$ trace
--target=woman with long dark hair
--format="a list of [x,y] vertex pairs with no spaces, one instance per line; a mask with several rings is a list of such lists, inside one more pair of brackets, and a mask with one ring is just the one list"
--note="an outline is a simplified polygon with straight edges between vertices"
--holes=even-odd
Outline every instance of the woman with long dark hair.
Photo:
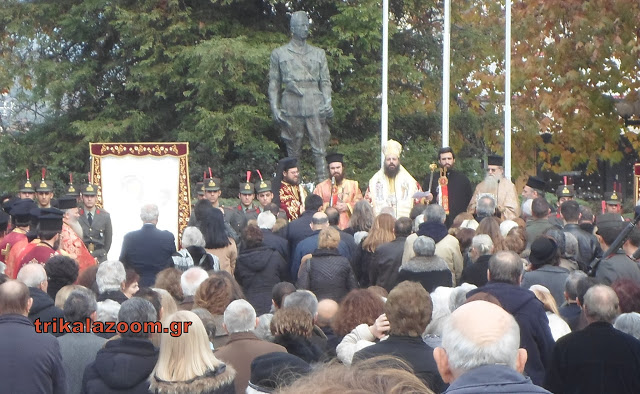
[[219,258],[220,264],[220,269],[233,274],[235,267],[237,255],[238,254],[236,244],[233,238],[229,237],[225,231],[224,216],[220,210],[212,207],[211,210],[205,213],[204,221],[200,222],[200,229],[205,241],[205,250],[209,253]]

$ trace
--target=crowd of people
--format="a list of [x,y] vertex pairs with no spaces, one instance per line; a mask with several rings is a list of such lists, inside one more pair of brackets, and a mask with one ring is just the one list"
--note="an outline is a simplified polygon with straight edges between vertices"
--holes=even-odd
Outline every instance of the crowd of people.
[[640,393],[640,231],[633,229],[621,246],[615,240],[628,224],[621,215],[621,197],[614,191],[607,196],[607,213],[597,216],[574,200],[572,185],[558,186],[556,207],[546,200],[547,184],[532,176],[520,194],[504,175],[501,156],[489,156],[486,178],[473,189],[468,177],[455,169],[455,154],[449,147],[440,149],[437,168],[420,184],[401,166],[401,144],[389,140],[383,165],[363,194],[356,181],[346,179],[342,154],[327,154],[328,178],[307,195],[300,183],[296,159],[281,159],[275,179],[241,182],[238,206],[222,207],[220,179],[209,176],[196,186],[198,198],[177,250],[173,233],[157,228],[159,208],[151,203],[140,207],[141,228],[125,235],[118,260],[106,259],[111,245],[111,216],[96,204],[97,185],[90,184],[57,200],[57,208],[51,207],[51,185],[43,178],[38,189],[27,179],[15,197],[4,202],[10,228],[3,232],[0,289],[0,380],[6,392],[77,393],[333,393],[337,392],[428,393],[526,392],[531,393]]

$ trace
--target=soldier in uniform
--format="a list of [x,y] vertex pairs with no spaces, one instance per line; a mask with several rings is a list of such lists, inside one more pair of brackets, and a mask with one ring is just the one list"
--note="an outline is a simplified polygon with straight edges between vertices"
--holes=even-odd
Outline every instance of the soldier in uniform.
[[293,12],[290,23],[292,38],[289,43],[276,49],[271,53],[268,92],[273,118],[281,128],[281,136],[286,144],[288,157],[300,158],[303,138],[306,130],[309,137],[318,183],[327,178],[325,159],[325,152],[331,135],[326,121],[333,116],[330,76],[324,50],[306,43],[309,33],[309,19],[304,11]]
[[575,190],[573,185],[568,185],[565,180],[564,184],[559,186],[556,190],[557,201],[556,206],[556,212],[548,217],[549,222],[553,225],[560,228],[564,228],[564,221],[560,212],[560,207],[565,201],[574,200]]
[[622,215],[622,200],[621,195],[615,191],[604,193],[605,201],[605,213],[613,213],[617,214]]
[[112,242],[112,226],[110,214],[101,208],[96,206],[97,185],[87,184],[82,190],[83,207],[79,211],[79,216],[78,220],[83,230],[83,242],[93,257],[94,257],[100,262],[105,261]]
[[336,208],[340,214],[338,228],[342,230],[347,227],[356,202],[364,198],[356,180],[349,180],[344,178],[344,166],[343,155],[339,153],[331,153],[326,156],[330,178],[325,180],[317,185],[313,193],[322,197],[324,202],[324,207],[331,206]]
[[25,182],[21,183],[18,195],[18,198],[23,199],[29,199],[34,200],[35,198],[35,190],[29,178],[28,171],[27,172],[27,177]]
[[38,220],[38,241],[30,243],[25,250],[24,256],[18,263],[16,270],[16,274],[25,264],[36,263],[44,265],[50,258],[59,253],[57,252],[60,242],[60,233],[62,229],[63,221],[63,212],[55,208],[41,208]]
[[[216,177],[211,177],[204,180],[204,198],[210,202],[213,207],[221,210],[224,214],[225,226],[229,237],[233,238],[237,242],[239,242],[239,234],[240,226],[236,219],[234,210],[221,205],[219,199],[221,195],[221,180]],[[193,214],[188,225],[198,225]]]
[[[270,211],[270,205],[271,207],[274,195],[272,191],[272,183],[268,180],[263,180],[261,176],[261,180],[255,183],[255,191],[256,195],[259,205],[256,207],[255,212],[248,215],[248,220],[257,220],[258,215],[263,212]],[[288,219],[285,211],[278,207],[277,218]]]
[[254,187],[252,183],[250,183],[250,171],[245,182],[241,182],[239,185],[239,192],[238,197],[240,201],[233,211],[233,213],[229,220],[232,227],[237,227],[240,234],[247,224],[250,217],[255,217],[256,219],[258,214],[257,209],[257,204],[254,204],[255,195],[254,191]]
[[36,196],[38,208],[52,208],[51,201],[54,195],[53,190],[53,186],[51,182],[46,181],[45,177],[46,173],[46,169],[42,168],[42,180],[36,188]]

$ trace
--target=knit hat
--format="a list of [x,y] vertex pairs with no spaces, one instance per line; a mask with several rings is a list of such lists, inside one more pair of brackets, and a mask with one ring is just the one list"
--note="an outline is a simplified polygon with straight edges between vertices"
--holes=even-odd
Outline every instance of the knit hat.
[[556,242],[552,239],[544,236],[536,239],[531,245],[529,259],[532,265],[537,266],[541,266],[550,262],[552,258],[556,255],[558,247]]

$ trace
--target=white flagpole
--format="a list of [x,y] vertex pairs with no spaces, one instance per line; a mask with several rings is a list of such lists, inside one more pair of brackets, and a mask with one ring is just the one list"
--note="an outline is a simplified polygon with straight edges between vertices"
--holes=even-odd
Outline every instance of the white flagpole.
[[389,8],[388,0],[383,0],[383,5],[382,26],[383,30],[382,35],[383,42],[382,43],[382,97],[381,120],[381,167],[384,163],[384,157],[383,150],[388,138],[388,58],[388,30]]
[[511,86],[510,82],[511,70],[511,0],[506,0],[506,15],[505,38],[505,117],[504,140],[505,145],[504,149],[505,163],[505,177],[510,180],[511,177],[511,106],[510,102],[511,98]]
[[450,95],[450,34],[451,0],[445,0],[445,7],[443,43],[443,65],[442,100],[442,146],[444,147],[449,146],[449,117]]

